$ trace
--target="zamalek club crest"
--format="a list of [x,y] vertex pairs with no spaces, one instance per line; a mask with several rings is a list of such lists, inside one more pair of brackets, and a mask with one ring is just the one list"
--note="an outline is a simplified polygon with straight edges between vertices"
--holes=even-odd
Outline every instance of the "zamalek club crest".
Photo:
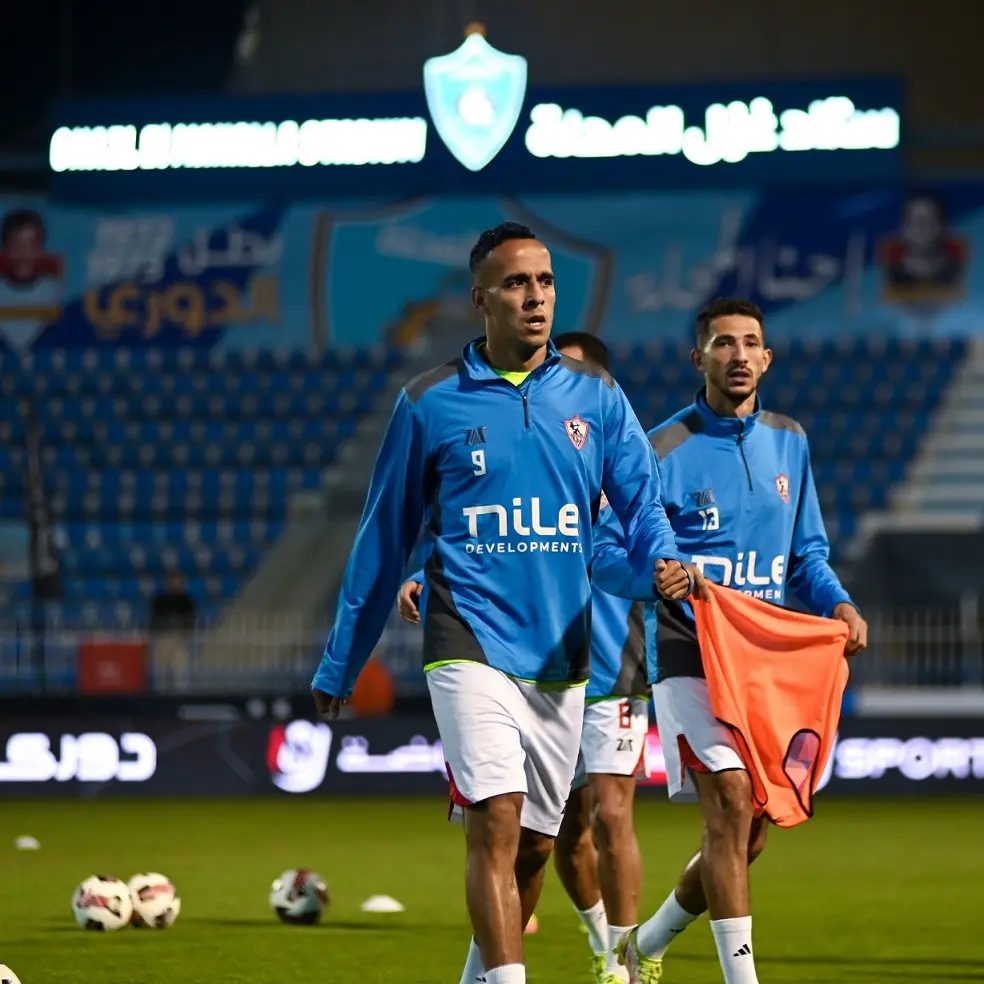
[[789,484],[789,480],[786,475],[781,473],[775,479],[776,488],[779,495],[783,502],[788,504],[790,500]]
[[565,421],[565,427],[569,438],[577,450],[582,450],[587,440],[589,427],[588,423],[582,420],[578,415]]

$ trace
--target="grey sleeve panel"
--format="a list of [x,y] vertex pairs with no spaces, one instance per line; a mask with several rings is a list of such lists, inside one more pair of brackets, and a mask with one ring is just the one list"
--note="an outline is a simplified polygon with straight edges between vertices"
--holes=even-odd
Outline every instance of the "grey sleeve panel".
[[703,429],[703,423],[698,412],[694,410],[682,419],[650,433],[649,439],[658,459],[662,460],[692,437],[700,433]]
[[447,379],[458,374],[464,367],[464,359],[458,358],[427,371],[410,380],[404,387],[407,397],[411,404],[416,403],[425,392]]
[[578,361],[566,355],[561,355],[560,360],[560,364],[565,368],[573,372],[601,379],[605,384],[611,388],[615,387],[615,380],[607,371],[595,365]]
[[762,411],[759,417],[759,423],[767,427],[778,430],[788,431],[803,437],[807,436],[804,429],[795,419],[770,411]]

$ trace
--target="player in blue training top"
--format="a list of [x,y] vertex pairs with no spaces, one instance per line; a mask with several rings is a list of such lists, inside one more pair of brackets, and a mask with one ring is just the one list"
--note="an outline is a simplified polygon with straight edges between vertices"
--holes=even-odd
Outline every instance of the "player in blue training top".
[[[712,580],[781,606],[787,586],[812,613],[845,621],[850,631],[846,655],[853,655],[867,645],[867,626],[828,563],[829,548],[810,465],[808,442],[801,426],[791,419],[762,409],[756,391],[773,353],[765,347],[763,312],[748,301],[721,297],[698,314],[693,360],[706,382],[692,404],[649,433],[650,440],[660,460],[664,500],[681,552]],[[750,780],[729,731],[715,719],[711,709],[691,607],[687,602],[661,601],[645,606],[649,669],[671,800],[698,797],[704,820],[703,846],[655,917],[623,936],[618,953],[628,967],[632,984],[651,984],[660,978],[662,957],[672,940],[707,909],[726,984],[756,984],[748,887],[748,866],[765,846],[766,820],[754,818]],[[592,576],[598,586],[627,598],[649,598],[653,589],[626,564],[625,540],[616,518],[598,525]]]
[[[591,594],[591,676],[586,688],[583,727],[574,781],[556,843],[554,858],[559,876],[588,933],[593,954],[593,974],[599,984],[621,980],[614,948],[621,936],[638,922],[638,905],[641,888],[641,858],[632,820],[636,778],[646,774],[644,753],[649,724],[643,604],[605,593],[595,585]],[[609,372],[608,347],[596,335],[571,331],[553,339],[559,353]],[[404,621],[419,623],[419,599],[425,580],[422,569],[409,577],[400,589],[399,612]],[[470,973],[461,979],[466,984],[474,984],[477,974]],[[603,499],[599,522],[611,509]]]
[[471,960],[485,966],[487,984],[524,984],[523,928],[534,907],[574,774],[589,666],[590,579],[594,524],[603,489],[627,533],[630,566],[668,598],[684,599],[703,578],[681,565],[663,506],[657,460],[624,394],[608,374],[560,356],[550,341],[556,289],[548,251],[525,226],[508,223],[482,234],[471,254],[473,304],[484,316],[487,334],[466,347],[463,356],[408,383],[399,396],[372,477],[364,514],[345,573],[334,626],[312,685],[318,709],[336,715],[383,630],[423,520],[432,543],[421,602],[428,686],[451,777],[452,797],[464,808],[467,855],[466,896],[474,932]]

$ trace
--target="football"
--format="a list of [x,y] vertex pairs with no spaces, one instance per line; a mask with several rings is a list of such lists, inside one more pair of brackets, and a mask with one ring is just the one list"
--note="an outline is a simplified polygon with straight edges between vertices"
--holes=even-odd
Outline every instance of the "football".
[[171,926],[178,917],[181,907],[181,900],[172,882],[165,876],[159,873],[145,873],[135,875],[127,882],[132,903],[131,925],[137,928],[165,929]]
[[322,914],[328,907],[329,901],[327,889],[321,877],[310,870],[301,868],[286,871],[273,883],[270,895],[270,905],[283,923],[298,925],[310,925],[318,921]]
[[0,984],[20,984],[18,977],[6,965],[0,964]]
[[76,921],[83,929],[99,931],[113,931],[121,929],[129,924],[132,913],[132,902],[127,884],[112,876],[94,875],[83,881],[76,889],[72,898],[72,908]]

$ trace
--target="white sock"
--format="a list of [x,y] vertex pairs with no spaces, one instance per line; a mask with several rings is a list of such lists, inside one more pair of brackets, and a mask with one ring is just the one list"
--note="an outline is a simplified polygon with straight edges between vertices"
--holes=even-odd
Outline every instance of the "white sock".
[[526,984],[526,977],[525,966],[522,964],[511,964],[509,965],[503,965],[486,971],[485,978],[487,984]]
[[752,949],[752,917],[748,916],[718,920],[714,920],[710,922],[726,984],[758,984]]
[[465,966],[460,979],[460,984],[475,984],[484,978],[484,966],[481,953],[476,940],[472,936]]
[[588,932],[591,949],[594,954],[606,954],[608,947],[608,924],[603,900],[599,900],[595,905],[586,910],[576,910],[578,915]]
[[619,964],[616,952],[616,948],[622,936],[634,927],[629,927],[608,925],[608,951],[606,973],[615,975],[621,980],[628,982],[628,974],[627,969]]
[[640,952],[650,957],[661,958],[673,940],[699,917],[686,911],[679,903],[673,890],[658,911],[647,921],[638,928],[637,943]]

